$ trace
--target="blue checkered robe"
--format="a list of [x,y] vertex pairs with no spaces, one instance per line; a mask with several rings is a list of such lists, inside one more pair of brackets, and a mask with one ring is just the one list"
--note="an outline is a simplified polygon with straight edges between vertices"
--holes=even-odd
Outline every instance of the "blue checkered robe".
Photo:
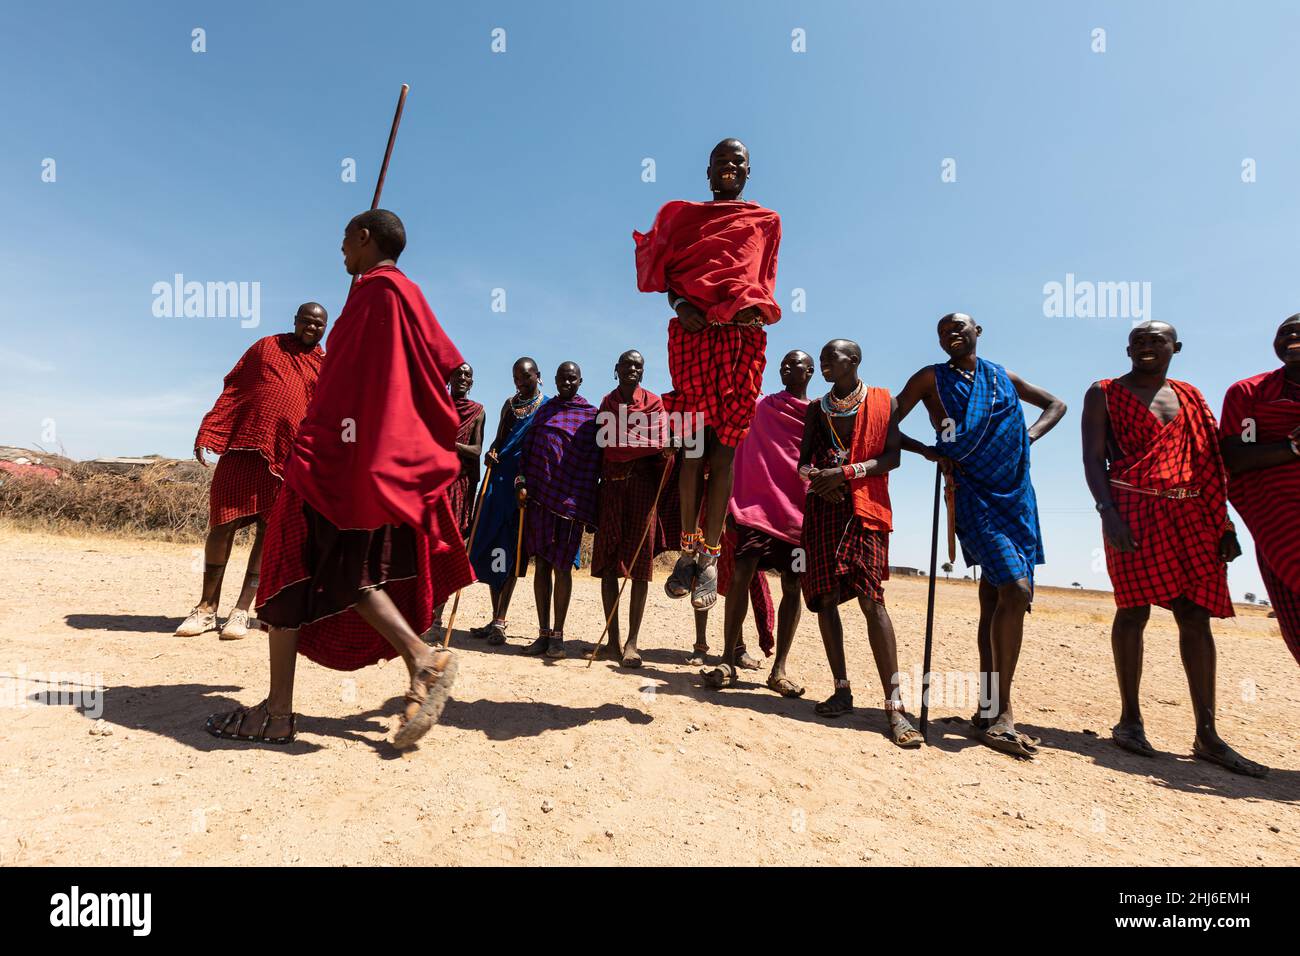
[[527,418],[513,420],[508,434],[498,449],[498,464],[493,467],[482,500],[478,526],[469,556],[477,580],[488,583],[491,588],[500,588],[514,571],[519,517],[514,481],[520,470],[524,438],[539,411],[546,404],[544,399]]
[[1003,366],[978,358],[973,385],[946,364],[934,365],[937,389],[947,417],[956,424],[951,435],[940,429],[937,435],[937,449],[961,465],[956,475],[956,527],[966,564],[981,566],[985,580],[996,586],[1027,578],[1032,589],[1034,567],[1045,562],[1034,488],[1030,479],[1030,444],[1020,400]]

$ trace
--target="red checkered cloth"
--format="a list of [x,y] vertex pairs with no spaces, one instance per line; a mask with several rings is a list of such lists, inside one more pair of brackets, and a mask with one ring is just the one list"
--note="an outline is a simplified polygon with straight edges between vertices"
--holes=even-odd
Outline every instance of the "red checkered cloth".
[[275,475],[281,475],[283,466],[313,394],[323,360],[323,352],[319,346],[308,347],[289,332],[261,338],[251,346],[224,379],[223,390],[213,407],[203,419],[195,440],[196,447],[204,447],[219,455],[235,450],[259,451]]
[[[801,543],[806,563],[801,582],[806,607],[813,612],[819,609],[824,596],[838,589],[838,604],[855,597],[864,596],[875,603],[884,605],[883,582],[889,578],[888,561],[889,531],[868,526],[869,519],[856,514],[853,498],[846,492],[844,499],[833,503],[810,491],[806,496]],[[810,464],[819,469],[834,465],[832,439],[822,417],[812,419],[809,429]]]
[[[480,463],[476,456],[466,455],[458,451],[460,458],[460,472],[446,492],[456,517],[463,537],[467,537],[471,526],[475,495],[480,475]],[[470,444],[478,431],[480,422],[484,415],[484,407],[479,403],[466,398],[453,400],[459,420],[456,442],[460,444]]]
[[1261,574],[1286,645],[1300,664],[1300,594],[1288,586],[1268,565],[1261,550],[1257,549],[1257,558]]
[[[452,511],[445,496],[438,496],[431,506],[429,516],[430,534],[408,525],[403,529],[414,536],[415,575],[381,583],[415,633],[424,633],[432,624],[434,608],[442,604],[450,595],[474,580]],[[292,488],[286,487],[277,499],[266,529],[257,602],[259,617],[266,603],[291,586],[320,581],[337,582],[337,567],[313,567],[309,549],[309,526],[304,502]],[[320,665],[337,670],[354,670],[398,656],[396,650],[349,606],[347,610],[315,620],[300,623],[297,652]],[[357,580],[356,587],[379,582]],[[280,622],[279,626],[293,626],[287,622]],[[442,550],[432,553],[441,542]]]
[[[1229,500],[1244,520],[1262,557],[1266,557],[1272,573],[1294,593],[1300,592],[1300,474],[1300,458],[1285,463],[1230,475],[1228,487]],[[1289,382],[1282,367],[1238,382],[1229,387],[1224,399],[1220,436],[1241,436],[1250,428],[1253,440],[1261,445],[1284,441],[1300,424],[1300,384]]]
[[[1137,550],[1123,554],[1105,543],[1105,556],[1118,608],[1158,605],[1169,609],[1173,600],[1182,596],[1221,618],[1234,616],[1228,588],[1226,566],[1219,556],[1219,545],[1227,524],[1226,475],[1218,443],[1217,423],[1199,390],[1182,381],[1167,380],[1179,399],[1180,411],[1174,420],[1164,425],[1123,383],[1108,379],[1098,383],[1105,392],[1111,433],[1120,455],[1109,463],[1112,497],[1118,513],[1131,530]],[[1148,490],[1196,489],[1196,496],[1178,499],[1136,492],[1114,484],[1118,481]]]
[[[767,333],[762,325],[709,324],[698,333],[687,332],[675,316],[668,326],[668,357],[673,389],[660,396],[665,410],[676,415],[701,412],[704,426],[713,428],[722,444],[735,448],[746,436],[754,417],[763,379]],[[685,423],[685,427],[694,429],[693,420]]]
[[[626,462],[613,464],[606,460],[599,490],[598,528],[594,540],[591,567],[593,577],[603,577],[610,574],[647,582],[653,580],[653,556],[671,549],[664,531],[663,507],[668,495],[666,484],[660,499],[660,507],[653,511],[656,493],[667,465],[672,472],[671,463],[655,454]],[[666,481],[673,481],[671,472]],[[646,525],[652,522],[648,533]]]
[[218,461],[210,486],[210,505],[209,526],[214,528],[232,522],[239,522],[241,527],[255,521],[267,519],[279,493],[282,482],[270,469],[265,459],[256,451],[237,450],[224,453]]

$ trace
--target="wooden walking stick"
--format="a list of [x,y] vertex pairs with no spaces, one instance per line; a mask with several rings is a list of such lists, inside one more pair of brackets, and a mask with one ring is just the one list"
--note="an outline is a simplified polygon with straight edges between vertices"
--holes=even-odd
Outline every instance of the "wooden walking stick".
[[928,744],[928,696],[931,678],[930,672],[932,655],[938,544],[939,514],[942,470],[937,463],[934,490],[931,549],[922,682],[922,694],[920,714],[920,732],[924,741]]
[[[390,161],[394,148],[396,136],[403,112],[405,100],[410,88],[408,84],[402,84],[385,151],[372,200],[371,211],[378,208]],[[349,288],[350,292],[358,277],[353,276]]]
[[525,515],[525,504],[520,504],[518,508],[519,513],[518,518],[517,540],[515,564],[514,575],[518,579],[520,570],[520,561],[522,549],[522,539]]
[[647,522],[634,556],[628,568],[629,574],[625,576],[619,590],[614,605],[606,619],[604,627],[596,644],[590,653],[587,665],[589,669],[596,659],[603,644],[604,639],[619,608],[622,594],[631,578],[631,573],[637,562],[650,530],[655,523],[657,515],[657,507],[663,490],[674,463],[674,457],[665,460],[665,466]]
[[[469,537],[465,544],[466,555],[470,553],[479,521],[482,503],[491,476],[492,464],[488,463],[474,508],[474,516],[471,527]],[[442,648],[447,649],[453,629],[457,613],[459,600],[462,589],[457,589],[442,642]]]

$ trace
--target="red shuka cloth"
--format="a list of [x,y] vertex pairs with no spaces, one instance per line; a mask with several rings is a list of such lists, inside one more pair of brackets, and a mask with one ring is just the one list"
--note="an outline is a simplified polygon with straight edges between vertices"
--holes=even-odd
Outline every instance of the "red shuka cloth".
[[[891,395],[886,388],[869,387],[856,417],[849,453],[849,463],[862,463],[876,458],[883,453],[887,439],[892,405]],[[877,474],[849,480],[854,513],[865,520],[868,527],[884,531],[892,531],[892,513],[887,474]]]
[[[1288,463],[1229,476],[1228,498],[1243,519],[1274,576],[1294,592],[1300,595],[1300,461],[1300,457]],[[1300,426],[1300,386],[1287,386],[1283,367],[1235,383],[1226,392],[1220,426],[1222,435],[1242,435],[1250,422],[1254,423],[1254,440],[1259,443],[1270,443],[1286,440],[1292,431]]]
[[706,202],[671,201],[662,207],[648,233],[634,232],[638,287],[642,292],[667,292],[670,288],[701,309],[710,323],[729,323],[738,311],[751,306],[759,307],[765,325],[777,322],[782,314],[773,297],[781,230],[779,214],[753,203],[739,200]]
[[323,353],[319,346],[307,347],[290,332],[263,337],[248,349],[225,378],[223,391],[202,421],[195,440],[195,447],[205,447],[220,456],[231,450],[251,450],[261,454],[274,475],[280,477],[300,424],[307,410],[321,369]]
[[[1213,617],[1234,617],[1228,589],[1226,566],[1219,556],[1219,544],[1227,525],[1226,474],[1217,439],[1218,428],[1213,415],[1198,389],[1182,381],[1167,380],[1179,398],[1180,410],[1174,419],[1164,425],[1124,384],[1108,379],[1097,382],[1106,394],[1110,431],[1121,455],[1108,466],[1115,509],[1131,530],[1136,546],[1135,552],[1120,552],[1105,543],[1105,554],[1118,608],[1158,605],[1169,609],[1174,598],[1183,597],[1208,610]],[[1114,484],[1116,480],[1147,490],[1197,489],[1197,496],[1179,499],[1139,493]]]
[[806,485],[798,470],[799,454],[809,402],[784,390],[763,398],[757,405],[751,429],[736,451],[732,497],[729,503],[730,514],[740,523],[792,544],[798,544],[801,536]]
[[[328,349],[312,403],[303,421],[284,475],[286,483],[338,529],[375,529],[390,523],[429,529],[429,515],[434,502],[460,472],[460,461],[454,445],[460,421],[447,387],[448,377],[465,360],[440,326],[417,285],[395,266],[381,265],[357,280],[327,340]],[[430,539],[436,551],[451,547],[445,540]]]
[[602,474],[608,477],[625,477],[629,470],[628,463],[661,451],[666,445],[666,421],[662,403],[658,395],[638,386],[634,392],[631,402],[624,404],[618,387],[603,397],[597,413],[598,443],[602,451]]

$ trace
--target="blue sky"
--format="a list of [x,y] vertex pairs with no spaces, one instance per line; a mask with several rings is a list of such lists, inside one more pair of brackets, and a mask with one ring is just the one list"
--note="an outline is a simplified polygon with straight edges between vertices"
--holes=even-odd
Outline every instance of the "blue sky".
[[[897,390],[915,369],[939,359],[933,324],[943,312],[968,311],[985,326],[980,352],[1065,398],[1071,413],[1034,451],[1048,560],[1040,581],[1104,587],[1099,531],[1079,465],[1079,411],[1089,382],[1125,371],[1126,318],[1045,318],[1043,284],[1078,280],[1151,282],[1151,317],[1177,322],[1185,347],[1172,373],[1199,386],[1217,411],[1228,383],[1274,366],[1269,340],[1278,320],[1300,308],[1294,257],[1300,232],[1300,131],[1294,118],[1293,44],[1300,13],[1280,3],[709,3],[656,3],[351,4],[29,4],[7,11],[0,51],[6,70],[0,204],[8,224],[0,257],[0,443],[54,446],[75,457],[152,453],[184,456],[224,374],[253,339],[286,327],[297,303],[316,298],[336,316],[348,286],[337,247],[345,220],[368,205],[399,84],[412,87],[383,202],[406,220],[410,241],[402,262],[478,374],[474,397],[495,408],[509,392],[509,365],[520,353],[536,356],[549,379],[560,360],[580,361],[593,402],[612,386],[616,354],[631,346],[647,355],[647,387],[667,389],[664,298],[636,292],[631,237],[669,198],[707,199],[703,170],[712,144],[734,134],[749,143],[754,170],[746,196],[780,211],[784,226],[777,295],[788,312],[769,337],[769,388],[782,353],[847,335],[863,343],[865,378]],[[155,318],[152,286],[179,273],[189,280],[261,283],[261,327],[248,329],[235,318]],[[927,561],[931,466],[908,456],[892,481],[896,515],[893,562],[920,566]],[[1250,545],[1230,573],[1234,595],[1261,589]],[[341,162],[356,159],[357,183],[341,182]],[[507,312],[491,311],[492,289],[506,289]],[[793,289],[806,290],[807,311],[789,310]],[[506,52],[491,52],[491,30],[505,29]],[[206,53],[191,51],[193,28],[206,30]],[[806,31],[806,53],[792,52],[792,30]],[[1257,182],[1241,182],[1245,158],[1256,161]],[[655,159],[656,182],[642,182],[643,159]],[[956,160],[956,182],[940,181],[946,158]],[[1094,28],[1105,29],[1106,52],[1092,52]],[[41,181],[44,159],[55,159],[56,182]],[[919,413],[904,428],[925,432]],[[56,442],[40,441],[52,419]]]

